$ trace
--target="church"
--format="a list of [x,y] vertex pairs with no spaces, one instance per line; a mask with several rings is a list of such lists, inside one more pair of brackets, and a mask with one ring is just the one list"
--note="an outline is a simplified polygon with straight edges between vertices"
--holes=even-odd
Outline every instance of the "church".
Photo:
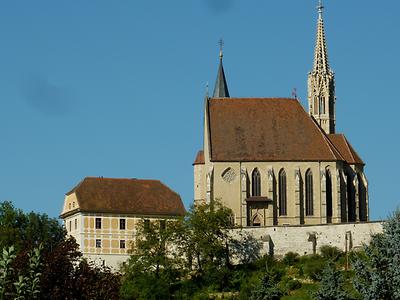
[[308,109],[304,109],[298,99],[284,98],[235,98],[230,96],[223,66],[223,54],[221,48],[219,67],[213,97],[206,96],[204,104],[204,140],[203,149],[199,151],[194,162],[194,203],[208,203],[218,200],[233,211],[232,221],[235,226],[245,227],[262,226],[309,225],[354,222],[365,222],[369,221],[368,198],[368,182],[364,172],[365,164],[343,133],[335,132],[335,75],[329,66],[323,16],[323,7],[321,3],[318,8],[317,32],[313,67],[308,76]]

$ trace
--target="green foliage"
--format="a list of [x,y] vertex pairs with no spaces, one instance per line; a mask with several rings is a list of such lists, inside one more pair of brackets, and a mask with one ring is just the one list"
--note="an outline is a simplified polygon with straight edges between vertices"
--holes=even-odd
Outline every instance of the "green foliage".
[[326,260],[322,257],[319,255],[309,255],[301,257],[300,262],[301,266],[300,267],[300,274],[301,274],[315,281],[319,280],[320,277],[324,268],[325,268]]
[[21,249],[32,248],[37,246],[42,242],[46,249],[50,249],[63,240],[65,236],[65,231],[57,219],[50,218],[45,214],[38,214],[33,212],[25,214],[23,211],[14,207],[11,202],[0,202],[0,249],[13,245],[18,252]]
[[282,291],[283,291],[286,293],[288,293],[294,290],[300,289],[302,285],[300,281],[292,278],[290,277],[285,276],[281,281],[279,285],[280,285]]
[[297,253],[292,252],[287,252],[282,260],[283,263],[288,266],[292,266],[299,262],[299,254]]
[[40,270],[42,265],[41,260],[41,252],[43,248],[43,244],[40,244],[39,247],[35,248],[28,254],[29,260],[29,273],[26,278],[26,293],[29,297],[31,299],[36,299],[40,292],[40,280],[41,274]]
[[143,221],[137,225],[137,236],[135,244],[131,251],[131,256],[126,267],[124,269],[124,279],[121,291],[122,298],[127,299],[168,299],[172,291],[173,284],[179,276],[179,269],[181,265],[181,259],[175,254],[173,249],[168,249],[174,243],[172,243],[176,236],[182,229],[182,224],[179,219],[175,222],[169,222],[165,228],[158,222],[153,222],[149,224]]
[[328,263],[322,272],[321,276],[321,280],[319,288],[313,295],[316,300],[344,300],[349,298],[344,290],[344,278],[340,271],[336,270],[336,269],[333,263]]
[[320,247],[321,256],[327,260],[336,261],[341,257],[343,256],[343,251],[342,251],[336,247],[325,245]]
[[7,294],[7,289],[10,283],[10,277],[13,271],[13,269],[12,264],[16,256],[15,251],[13,246],[11,246],[7,249],[3,247],[2,255],[0,261],[0,298],[1,300],[5,299],[5,298]]
[[36,299],[40,291],[39,287],[40,275],[39,269],[41,264],[40,261],[41,257],[40,252],[43,246],[39,246],[28,253],[29,261],[29,265],[21,267],[16,266],[16,254],[12,245],[7,251],[5,247],[3,250],[3,256],[0,262],[0,299],[7,298],[13,296],[13,299]]
[[354,281],[354,285],[363,298],[367,300],[372,299],[400,299],[400,211],[398,209],[387,221],[383,227],[383,233],[373,236],[369,246],[365,246],[363,252],[352,255],[352,266],[355,272]]
[[255,300],[279,300],[283,294],[282,290],[280,289],[278,285],[279,279],[279,274],[278,274],[272,270],[267,270],[261,282],[254,290],[251,295],[250,299]]

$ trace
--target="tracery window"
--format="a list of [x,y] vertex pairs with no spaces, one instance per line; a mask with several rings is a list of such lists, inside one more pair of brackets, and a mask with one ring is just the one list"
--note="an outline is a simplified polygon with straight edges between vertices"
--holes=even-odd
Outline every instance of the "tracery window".
[[280,216],[284,216],[287,215],[287,186],[286,173],[284,169],[282,169],[279,173],[279,214]]
[[257,168],[253,170],[252,177],[252,196],[261,196],[261,178],[259,170]]
[[314,214],[313,207],[313,177],[311,169],[307,170],[306,175],[305,182],[306,180],[306,214],[307,216],[311,216]]

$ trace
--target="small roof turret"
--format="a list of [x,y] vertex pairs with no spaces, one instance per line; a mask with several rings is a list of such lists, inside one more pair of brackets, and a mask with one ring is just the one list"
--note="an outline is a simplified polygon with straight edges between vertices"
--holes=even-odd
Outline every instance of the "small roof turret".
[[220,60],[217,77],[214,90],[213,97],[214,98],[228,98],[230,97],[227,84],[222,61],[223,59],[223,41],[221,38],[220,43],[220,52],[219,56]]

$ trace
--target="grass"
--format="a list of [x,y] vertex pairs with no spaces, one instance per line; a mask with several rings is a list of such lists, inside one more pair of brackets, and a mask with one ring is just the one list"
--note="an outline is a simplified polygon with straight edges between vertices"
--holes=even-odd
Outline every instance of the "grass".
[[286,300],[296,299],[297,300],[310,300],[314,299],[310,296],[312,292],[316,291],[318,287],[317,284],[303,284],[303,286],[299,289],[293,291],[288,295],[281,298],[281,299]]

